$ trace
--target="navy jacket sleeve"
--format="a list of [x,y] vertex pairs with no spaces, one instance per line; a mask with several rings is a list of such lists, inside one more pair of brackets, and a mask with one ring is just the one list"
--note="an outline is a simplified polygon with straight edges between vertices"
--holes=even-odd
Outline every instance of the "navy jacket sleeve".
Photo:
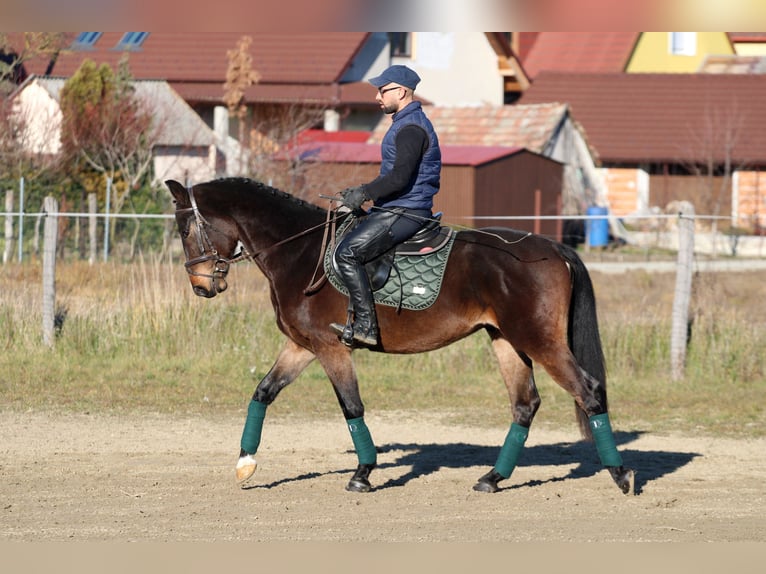
[[371,182],[363,186],[366,194],[372,200],[393,196],[404,191],[417,175],[420,163],[429,143],[427,134],[424,129],[416,125],[407,125],[400,130],[395,140],[396,155],[393,168],[388,174],[380,176]]

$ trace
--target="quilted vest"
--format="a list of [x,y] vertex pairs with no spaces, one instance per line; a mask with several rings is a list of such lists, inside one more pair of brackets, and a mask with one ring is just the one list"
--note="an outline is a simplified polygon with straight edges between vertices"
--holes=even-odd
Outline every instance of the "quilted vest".
[[402,207],[412,209],[433,209],[433,197],[439,190],[440,183],[441,155],[437,136],[430,121],[424,113],[420,102],[413,102],[400,111],[393,115],[392,124],[382,141],[381,147],[382,159],[380,174],[385,175],[393,169],[396,154],[395,141],[396,136],[403,127],[414,123],[425,130],[429,139],[429,146],[425,152],[416,175],[410,183],[405,191],[398,195],[380,199],[375,202],[376,206],[385,208]]

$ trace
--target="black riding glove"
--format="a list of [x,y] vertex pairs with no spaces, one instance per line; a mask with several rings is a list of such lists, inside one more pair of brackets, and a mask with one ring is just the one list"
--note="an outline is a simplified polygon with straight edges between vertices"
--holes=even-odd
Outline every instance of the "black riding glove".
[[365,192],[364,187],[360,186],[358,187],[353,187],[345,189],[340,192],[341,196],[341,200],[344,205],[355,211],[359,210],[365,201],[369,200]]

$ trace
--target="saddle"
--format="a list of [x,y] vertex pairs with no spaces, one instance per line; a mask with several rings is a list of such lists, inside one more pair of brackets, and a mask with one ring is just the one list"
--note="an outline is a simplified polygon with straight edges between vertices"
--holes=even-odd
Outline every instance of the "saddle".
[[[435,300],[440,290],[442,277],[455,236],[454,230],[441,225],[442,212],[438,212],[416,234],[365,265],[366,270],[376,303],[397,307],[417,310],[429,307]],[[334,248],[353,227],[356,222],[355,217],[350,219],[338,227],[334,244],[326,251],[324,265],[326,275],[333,286],[344,294],[349,294],[334,269],[333,260]]]
[[449,228],[441,226],[442,212],[438,212],[413,236],[372,261],[368,262],[365,266],[370,282],[373,291],[377,291],[383,287],[388,280],[395,265],[395,256],[424,256],[439,250],[449,243],[453,230]]

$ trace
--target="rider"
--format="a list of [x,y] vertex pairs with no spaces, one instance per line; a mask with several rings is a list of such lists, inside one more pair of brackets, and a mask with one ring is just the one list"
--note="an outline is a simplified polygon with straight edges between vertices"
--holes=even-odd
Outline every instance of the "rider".
[[394,65],[369,81],[378,91],[376,98],[385,114],[392,114],[392,123],[381,143],[382,159],[380,176],[368,183],[341,191],[343,204],[357,212],[366,201],[373,200],[373,206],[354,229],[340,242],[334,254],[335,267],[349,292],[350,304],[353,311],[353,325],[330,324],[330,328],[340,336],[343,343],[349,346],[356,344],[374,346],[378,344],[378,328],[372,291],[364,265],[412,236],[432,217],[433,197],[440,188],[441,154],[437,136],[419,101],[414,100],[413,93],[420,79],[416,72],[404,65]]

